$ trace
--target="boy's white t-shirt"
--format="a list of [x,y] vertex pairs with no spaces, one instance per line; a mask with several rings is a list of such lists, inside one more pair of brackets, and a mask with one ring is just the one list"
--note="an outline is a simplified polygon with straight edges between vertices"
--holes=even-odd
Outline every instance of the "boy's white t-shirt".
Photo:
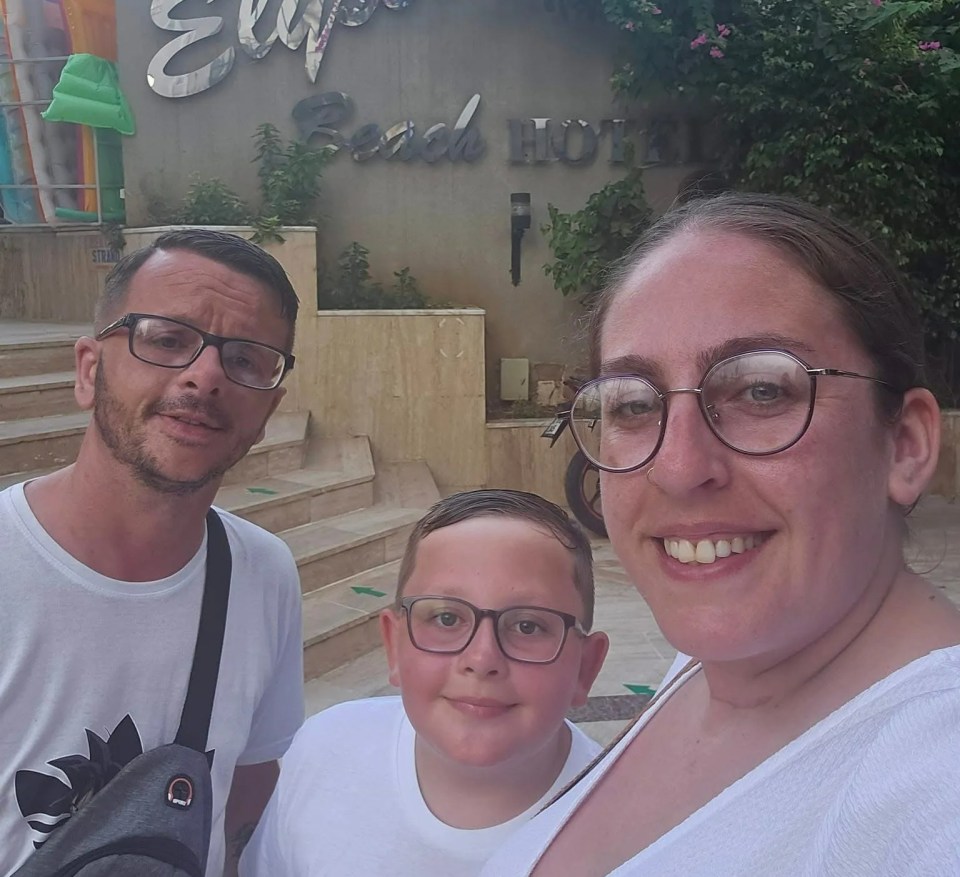
[[[960,645],[921,657],[864,691],[742,777],[662,837],[610,873],[611,877],[736,877],[946,877],[960,874]],[[482,877],[528,876],[561,828],[652,716],[699,668],[694,666],[674,684],[589,775],[561,799],[513,835],[482,871]],[[637,795],[643,795],[642,777],[637,778]]]
[[551,788],[528,810],[504,823],[489,828],[472,830],[451,827],[437,818],[428,808],[419,789],[414,758],[415,732],[406,717],[400,697],[391,696],[341,703],[307,720],[285,756],[278,786],[241,862],[240,877],[371,877],[378,874],[471,877],[479,873],[485,861],[515,830],[533,816],[600,751],[599,745],[570,723],[571,747],[566,763]]

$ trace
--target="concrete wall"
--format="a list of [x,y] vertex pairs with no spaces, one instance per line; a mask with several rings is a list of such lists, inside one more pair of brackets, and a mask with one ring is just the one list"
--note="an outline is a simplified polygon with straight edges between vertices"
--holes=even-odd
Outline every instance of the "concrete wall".
[[[0,239],[0,318],[66,322],[92,322],[94,306],[110,268],[123,255],[147,245],[172,227],[127,228],[123,232],[123,249],[118,248],[119,241],[104,234],[100,230],[37,228],[6,228]],[[283,229],[283,242],[270,242],[263,245],[282,264],[299,296],[303,313],[314,313],[316,298],[316,229],[311,227]],[[220,229],[249,238],[254,233],[250,227],[222,227]]]
[[[149,197],[160,195],[170,203],[184,194],[191,174],[221,177],[252,200],[256,190],[252,135],[258,123],[272,122],[289,138],[296,134],[291,112],[300,99],[330,91],[347,92],[356,104],[356,114],[343,128],[348,135],[370,121],[386,128],[400,120],[414,120],[419,132],[440,121],[451,127],[473,93],[482,95],[475,126],[488,144],[486,154],[475,163],[371,160],[360,164],[343,150],[327,169],[322,198],[321,254],[329,260],[354,239],[370,248],[375,275],[389,282],[392,272],[406,265],[433,299],[487,311],[487,373],[494,390],[500,357],[527,357],[533,362],[576,362],[582,354],[575,330],[580,306],[561,297],[541,271],[550,254],[539,226],[546,221],[548,201],[567,211],[581,208],[588,196],[622,171],[609,163],[609,134],[603,138],[596,162],[583,168],[556,161],[541,165],[514,165],[509,162],[509,118],[585,119],[595,124],[626,112],[613,102],[609,85],[616,34],[603,24],[569,20],[545,10],[543,0],[415,0],[408,9],[392,10],[382,5],[362,27],[335,26],[316,84],[306,77],[304,49],[292,51],[278,41],[264,59],[254,61],[240,49],[237,37],[238,0],[185,0],[173,13],[176,17],[223,16],[222,32],[177,55],[168,67],[172,73],[194,70],[231,45],[237,50],[233,69],[216,87],[195,96],[176,99],[160,97],[147,86],[146,71],[151,57],[177,35],[152,24],[148,3],[117,3],[121,82],[136,111],[138,134],[123,141],[129,223],[146,224]],[[532,193],[533,226],[523,240],[523,281],[516,289],[510,283],[509,195],[518,191]],[[661,209],[670,202],[689,166],[654,168],[647,174],[650,200]],[[273,26],[278,0],[271,0],[257,33],[263,36]]]
[[488,472],[486,486],[493,488],[509,488],[536,493],[560,505],[565,507],[564,479],[567,466],[577,447],[568,429],[552,449],[549,441],[540,436],[550,420],[538,421],[505,421],[488,423],[486,435]]
[[0,236],[0,318],[68,322],[92,322],[94,305],[104,278],[117,254],[107,237],[99,230],[56,230],[52,228],[18,228],[7,225]]
[[298,323],[295,369],[285,385],[289,391],[284,406],[311,411],[313,433],[326,436],[367,435],[370,439],[376,463],[421,460],[427,463],[442,494],[485,485],[486,477],[483,310],[406,311],[327,311],[305,313]]

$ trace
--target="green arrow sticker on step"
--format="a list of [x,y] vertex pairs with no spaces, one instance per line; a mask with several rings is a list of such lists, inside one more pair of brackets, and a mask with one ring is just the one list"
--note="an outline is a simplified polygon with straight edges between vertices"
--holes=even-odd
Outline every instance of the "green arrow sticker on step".
[[269,496],[275,495],[279,492],[268,488],[258,487],[248,487],[247,492],[254,494],[268,495]]
[[624,686],[633,693],[639,695],[644,695],[651,697],[656,693],[650,686],[624,683]]
[[386,593],[370,587],[365,587],[353,586],[351,589],[357,594],[375,597],[382,597],[386,596]]

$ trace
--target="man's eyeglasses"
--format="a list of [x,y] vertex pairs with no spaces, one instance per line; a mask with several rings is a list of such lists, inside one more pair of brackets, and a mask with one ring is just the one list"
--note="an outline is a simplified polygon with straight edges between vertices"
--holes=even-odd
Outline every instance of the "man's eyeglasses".
[[553,662],[560,655],[570,628],[582,635],[587,635],[575,616],[551,609],[529,606],[516,606],[500,610],[480,609],[463,599],[435,596],[401,597],[399,604],[406,614],[410,640],[418,650],[440,654],[459,654],[469,646],[484,618],[491,618],[497,644],[506,658],[519,662],[545,664]]
[[642,468],[656,455],[664,439],[668,412],[668,396],[690,392],[698,397],[699,407],[711,431],[726,446],[742,454],[759,456],[776,454],[794,445],[806,431],[813,417],[818,377],[847,377],[871,381],[893,391],[894,387],[876,377],[830,368],[812,368],[792,354],[781,350],[757,350],[729,357],[710,366],[697,388],[679,388],[661,391],[647,379],[635,375],[605,376],[586,383],[577,393],[570,412],[570,425],[578,446],[599,469],[620,474]]
[[267,390],[277,387],[287,372],[293,368],[296,357],[277,348],[250,340],[224,337],[208,333],[180,320],[141,313],[128,313],[96,334],[97,341],[122,328],[129,329],[128,340],[130,353],[136,358],[149,364],[167,368],[185,368],[195,361],[208,345],[217,348],[224,373],[230,381],[249,388]]

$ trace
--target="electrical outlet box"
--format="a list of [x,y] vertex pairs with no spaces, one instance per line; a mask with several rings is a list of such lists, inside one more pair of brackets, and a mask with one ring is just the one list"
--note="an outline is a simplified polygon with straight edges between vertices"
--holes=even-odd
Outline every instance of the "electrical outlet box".
[[525,358],[501,358],[500,363],[500,399],[504,401],[512,401],[529,400],[529,360]]

